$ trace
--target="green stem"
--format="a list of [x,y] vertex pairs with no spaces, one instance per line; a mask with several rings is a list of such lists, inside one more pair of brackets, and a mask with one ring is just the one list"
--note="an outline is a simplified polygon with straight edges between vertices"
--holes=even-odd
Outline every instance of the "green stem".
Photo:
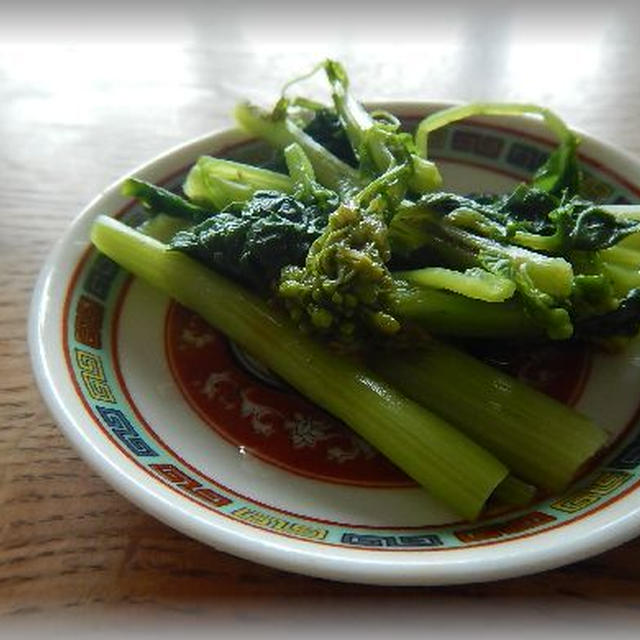
[[340,64],[334,61],[328,60],[325,64],[325,70],[332,89],[332,95],[336,111],[341,121],[355,154],[359,159],[365,142],[371,142],[367,146],[367,150],[378,172],[383,173],[389,169],[394,162],[394,156],[386,147],[381,139],[371,139],[371,136],[366,136],[376,127],[373,119],[360,103],[355,100],[348,90],[348,83],[345,71]]
[[502,302],[513,296],[516,288],[514,282],[507,278],[499,276],[479,268],[469,269],[465,271],[454,270],[441,267],[426,267],[419,269],[404,271],[394,272],[394,277],[404,280],[413,286],[426,288],[425,294],[434,289],[442,289],[463,295],[469,298],[495,303]]
[[275,172],[246,165],[236,162],[206,156],[202,156],[190,170],[185,180],[183,187],[184,192],[192,201],[205,206],[213,207],[219,211],[232,202],[244,202],[250,199],[257,190],[275,190],[289,193],[293,187],[292,181],[288,176]]
[[289,192],[293,189],[293,180],[285,174],[235,161],[207,156],[201,156],[196,164],[209,173],[218,177],[248,186],[255,190],[273,190]]
[[164,214],[158,214],[143,223],[138,229],[142,233],[158,240],[162,242],[167,243],[179,232],[191,226],[188,222],[181,218]]
[[619,244],[613,247],[599,251],[599,254],[602,260],[623,266],[638,272],[640,269],[640,251],[630,247]]
[[454,122],[474,116],[488,115],[499,116],[516,116],[526,114],[539,114],[553,133],[561,140],[565,138],[568,132],[566,125],[558,116],[548,109],[535,104],[509,103],[471,103],[463,105],[455,106],[439,111],[424,118],[419,125],[415,134],[416,145],[423,158],[428,158],[427,142],[429,133]]
[[564,298],[570,295],[573,282],[573,271],[571,263],[559,257],[551,257],[514,245],[505,245],[458,227],[442,219],[438,213],[419,203],[412,205],[403,203],[389,226],[389,239],[393,252],[408,257],[412,252],[425,248],[432,250],[444,262],[454,268],[466,268],[472,266],[484,266],[479,259],[480,255],[493,256],[502,261],[508,261],[514,274],[519,270],[524,269],[534,285],[541,291],[555,297]]
[[458,294],[405,285],[398,277],[390,311],[397,317],[413,321],[435,335],[466,337],[502,338],[533,338],[543,336],[543,330],[531,319],[522,306],[513,301],[495,303],[476,300]]
[[[411,175],[409,179],[409,187],[417,193],[424,193],[438,188],[443,181],[436,165],[408,149],[400,134],[381,126],[349,92],[347,75],[341,64],[328,59],[325,64],[325,70],[331,86],[334,104],[356,156],[361,160],[364,152],[368,155],[378,174],[382,174],[398,163],[408,162],[411,167]],[[406,159],[401,156],[399,160],[397,154],[403,148]]]
[[312,165],[301,146],[297,143],[293,143],[284,148],[284,155],[287,168],[293,184],[299,184],[309,188],[315,179],[315,173]]
[[257,107],[246,103],[240,103],[234,111],[237,122],[247,131],[263,139],[276,148],[283,150],[291,144],[296,142],[300,145],[313,166],[317,178],[320,183],[347,198],[363,186],[359,173],[351,167],[332,154],[288,119],[275,119]]
[[525,269],[532,282],[540,291],[559,298],[564,298],[570,295],[573,282],[573,272],[571,263],[559,257],[551,257],[514,245],[504,245],[489,239],[483,238],[443,222],[440,226],[445,235],[455,242],[484,253],[509,260],[513,270]]
[[513,475],[509,475],[497,488],[491,498],[502,504],[517,506],[524,506],[528,504],[535,498],[537,491],[536,487],[519,479]]
[[636,269],[631,269],[625,266],[609,261],[603,261],[602,269],[610,279],[617,295],[626,296],[630,290],[640,287],[640,272]]
[[551,491],[562,490],[607,441],[607,434],[585,416],[507,375],[454,348],[435,342],[425,348],[411,352],[374,355],[370,366],[404,394],[447,419],[509,466],[515,475],[535,485]]
[[126,196],[133,197],[140,201],[146,209],[154,215],[159,214],[167,214],[194,223],[204,220],[216,211],[192,203],[168,190],[144,181],[133,178],[129,178],[122,184],[121,193]]

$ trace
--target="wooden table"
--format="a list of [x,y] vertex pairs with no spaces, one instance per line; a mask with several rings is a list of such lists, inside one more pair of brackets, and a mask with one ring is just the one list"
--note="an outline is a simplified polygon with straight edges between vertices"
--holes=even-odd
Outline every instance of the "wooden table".
[[[116,13],[66,20],[64,15],[15,16],[0,27],[0,427],[0,632],[26,625],[51,631],[80,620],[106,633],[121,624],[148,625],[157,630],[209,628],[251,633],[307,624],[373,632],[388,627],[424,629],[455,622],[461,629],[483,615],[499,630],[526,617],[528,623],[519,632],[572,622],[592,630],[607,621],[608,633],[640,620],[640,538],[583,562],[542,574],[488,584],[440,588],[381,588],[327,582],[273,570],[216,551],[175,532],[126,502],[79,458],[50,417],[33,382],[26,339],[26,326],[31,290],[44,258],[75,216],[96,193],[143,161],[181,141],[230,124],[230,110],[243,96],[271,103],[282,83],[328,54],[345,61],[358,95],[369,97],[517,100],[542,103],[556,110],[574,125],[640,156],[640,47],[635,16],[626,8],[611,6],[583,11],[576,20],[561,10],[551,24],[539,13],[464,11],[428,15],[426,9],[402,29],[390,27],[382,17],[359,23],[356,10],[337,28],[325,15],[288,18],[282,27],[258,8],[241,16],[227,10],[223,18],[186,11],[147,18],[132,6],[128,24],[118,24]],[[296,26],[307,30],[296,37]]]

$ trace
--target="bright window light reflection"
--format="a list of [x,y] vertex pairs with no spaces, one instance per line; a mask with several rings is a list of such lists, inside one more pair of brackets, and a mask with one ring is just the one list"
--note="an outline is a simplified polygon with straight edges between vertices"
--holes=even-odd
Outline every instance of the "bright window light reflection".
[[172,89],[174,78],[181,77],[181,88],[187,85],[184,78],[189,71],[187,57],[183,46],[176,44],[139,43],[106,43],[70,45],[46,44],[13,44],[0,47],[0,52],[5,61],[14,59],[15,63],[3,63],[3,73],[16,87],[26,82],[38,90],[29,100],[21,100],[16,103],[22,116],[37,122],[42,99],[46,98],[47,112],[40,115],[48,121],[77,124],[92,121],[92,112],[134,106],[138,97],[143,97],[146,105],[178,100],[182,102],[191,98],[183,90],[178,97]]
[[605,40],[604,34],[598,34],[576,41],[530,41],[514,33],[507,48],[507,77],[518,86],[520,92],[533,96],[543,96],[559,90],[566,95],[573,89],[582,90],[589,85],[589,81],[596,78],[601,73]]
[[[325,58],[337,58],[344,64],[353,83],[355,92],[368,97],[383,98],[389,96],[397,98],[425,97],[425,88],[432,87],[434,79],[450,81],[455,77],[463,56],[463,41],[462,34],[450,31],[428,41],[408,40],[401,42],[386,42],[382,39],[370,42],[362,41],[352,42],[338,34],[331,38],[324,37],[322,41],[306,41],[277,42],[269,37],[260,39],[259,34],[246,33],[243,42],[248,51],[248,57],[255,66],[263,68],[263,85],[269,87],[279,87],[284,81],[303,74]],[[305,91],[311,96],[322,100],[327,91],[326,82],[322,73],[305,82]]]

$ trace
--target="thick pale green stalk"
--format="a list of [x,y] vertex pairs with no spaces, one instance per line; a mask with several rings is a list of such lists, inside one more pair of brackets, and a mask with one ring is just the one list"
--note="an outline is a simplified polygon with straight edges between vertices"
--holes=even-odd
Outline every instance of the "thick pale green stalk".
[[247,165],[237,162],[205,156],[201,156],[189,172],[185,180],[183,187],[184,192],[192,201],[221,209],[232,202],[239,202],[248,200],[258,190],[275,190],[288,193],[293,189],[293,182],[288,176],[276,172]]
[[183,219],[160,213],[149,219],[139,227],[140,231],[149,236],[167,244],[178,232],[192,225]]
[[335,354],[320,343],[302,334],[285,318],[277,314],[261,299],[181,253],[169,250],[162,243],[141,234],[110,218],[102,216],[97,219],[92,230],[92,240],[98,249],[127,269],[199,314],[313,401],[346,423],[419,483],[466,518],[475,519],[488,498],[508,473],[507,468],[493,456],[437,416],[401,394],[379,377],[371,373],[358,362]]
[[456,228],[444,222],[440,228],[451,239],[478,251],[506,258],[510,261],[514,269],[525,269],[535,286],[542,291],[558,298],[563,298],[570,295],[573,283],[573,271],[571,263],[561,257],[551,257],[514,245],[504,245],[486,238],[480,238],[462,229]]
[[183,191],[191,201],[202,206],[207,206],[220,211],[233,202],[244,202],[250,199],[255,191],[251,187],[218,177],[214,175],[208,175],[196,164],[190,171],[183,185]]
[[293,184],[299,184],[308,185],[315,180],[315,174],[312,165],[301,146],[297,143],[293,143],[287,146],[284,150],[285,161]]
[[368,135],[375,127],[375,123],[367,111],[353,97],[348,90],[348,85],[345,72],[339,63],[332,61],[327,61],[324,66],[331,86],[334,105],[352,147],[358,157],[361,153],[363,145],[370,141],[366,148],[380,174],[386,172],[394,162],[394,156],[385,146],[383,139],[368,139]]
[[275,190],[289,193],[293,188],[293,182],[290,177],[282,173],[230,160],[208,156],[201,156],[195,164],[202,170],[209,174],[248,186],[254,189]]
[[440,215],[428,206],[417,204],[403,203],[389,226],[389,239],[393,254],[408,255],[423,247],[429,248],[447,264],[460,268],[475,266],[482,266],[477,255],[484,254],[508,260],[514,271],[524,269],[535,286],[543,292],[559,298],[564,298],[570,295],[573,283],[573,271],[571,263],[562,258],[549,256],[514,245],[505,245],[490,239],[477,235],[441,219]]
[[617,247],[634,250],[640,252],[640,233],[634,233],[624,238],[614,247],[612,248],[617,248]]
[[613,247],[599,251],[599,255],[603,261],[608,262],[622,266],[638,272],[640,269],[640,251],[636,249],[622,243],[620,243]]
[[427,293],[430,289],[443,289],[463,295],[469,298],[491,302],[502,302],[514,295],[516,288],[515,283],[509,279],[477,268],[468,270],[464,272],[440,267],[427,267],[419,269],[395,272],[394,277],[400,278],[417,287],[424,287]]
[[640,287],[640,273],[638,269],[633,269],[615,262],[606,260],[608,261],[603,262],[602,269],[610,279],[617,295],[624,296],[632,289]]
[[536,487],[521,480],[513,475],[509,475],[498,487],[491,498],[501,504],[517,506],[524,506],[530,503],[535,498],[537,491]]
[[435,342],[429,347],[411,352],[376,355],[371,363],[375,371],[403,393],[447,419],[509,466],[513,474],[537,486],[552,491],[562,490],[607,441],[607,434],[585,416],[507,375],[450,346]]
[[276,148],[283,150],[292,143],[296,143],[300,145],[313,166],[317,178],[320,183],[344,196],[348,196],[359,190],[363,185],[359,173],[351,167],[332,154],[288,119],[275,119],[255,106],[244,103],[240,103],[236,108],[234,114],[239,124],[247,131],[263,139]]
[[390,310],[394,316],[415,322],[433,334],[447,336],[495,338],[502,339],[539,337],[543,335],[543,331],[529,316],[520,304],[510,301],[495,303],[471,299],[458,294],[406,285],[399,278],[395,280],[397,286],[390,304]]
[[[633,233],[623,239],[614,246],[597,252],[602,262],[603,270],[610,278],[618,295],[624,296],[632,289],[640,287],[640,233]],[[601,205],[601,208],[612,215],[629,220],[640,220],[640,205]]]

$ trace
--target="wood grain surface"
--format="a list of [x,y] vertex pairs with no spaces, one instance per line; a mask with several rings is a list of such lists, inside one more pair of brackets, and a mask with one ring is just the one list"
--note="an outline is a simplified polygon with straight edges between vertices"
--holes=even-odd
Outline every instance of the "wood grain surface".
[[171,10],[151,17],[130,7],[125,25],[121,13],[48,13],[45,6],[35,20],[17,10],[0,25],[0,615],[0,632],[15,628],[17,622],[51,621],[58,616],[89,619],[111,612],[119,621],[148,616],[149,625],[167,616],[192,624],[213,614],[241,628],[310,617],[317,622],[368,619],[371,630],[382,610],[389,621],[452,611],[472,613],[481,605],[519,607],[534,619],[562,621],[570,609],[582,621],[608,620],[610,629],[640,621],[640,538],[588,560],[539,575],[492,583],[442,588],[387,588],[340,584],[277,571],[215,551],[172,530],[130,504],[103,481],[77,455],[49,415],[33,382],[26,335],[29,304],[35,278],[51,248],[83,206],[106,186],[150,157],[190,138],[231,124],[231,107],[242,97],[272,102],[283,82],[330,54],[347,64],[357,94],[370,98],[527,100],[551,106],[575,126],[640,157],[640,44],[635,13],[621,4],[586,8],[577,15],[557,7],[552,25],[541,13],[509,10],[506,5],[489,13],[473,4],[435,12],[420,11],[404,26],[390,27],[379,6],[367,21],[344,9],[338,27],[325,14],[294,17],[284,4],[275,14],[251,5],[243,12],[225,8],[224,14]]

